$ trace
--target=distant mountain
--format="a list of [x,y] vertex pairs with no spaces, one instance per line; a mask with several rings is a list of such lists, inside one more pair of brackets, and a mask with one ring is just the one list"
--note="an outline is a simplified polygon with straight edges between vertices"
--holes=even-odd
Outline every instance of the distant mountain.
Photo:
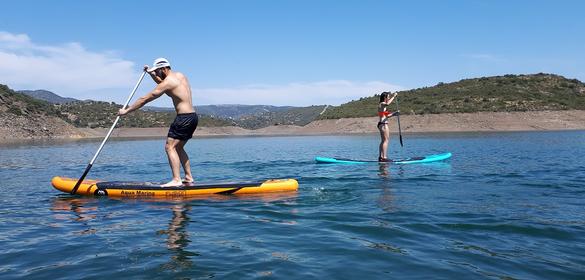
[[[218,120],[224,120],[238,126],[249,129],[255,129],[275,125],[296,125],[303,126],[316,119],[325,107],[325,105],[304,107],[283,106],[257,105],[224,104],[222,105],[205,105],[195,106],[198,114]],[[175,112],[173,108],[163,107],[145,106],[144,111],[163,113]]]
[[233,119],[239,119],[245,117],[256,116],[260,116],[269,113],[281,112],[289,110],[296,107],[290,106],[282,106],[260,105],[251,105],[229,104],[222,105],[205,105],[195,106],[198,113],[211,116],[220,118]]
[[[223,105],[205,105],[195,106],[199,115],[229,122],[234,125],[249,129],[256,129],[274,125],[293,125],[304,126],[317,118],[326,106],[325,105],[304,107],[282,106],[260,105],[221,104]],[[144,109],[146,111],[163,113],[174,112],[174,108],[162,107],[145,106]]]
[[239,119],[234,121],[240,127],[251,129],[256,129],[274,125],[292,125],[303,126],[317,119],[326,106],[324,105],[318,105],[320,106],[298,107],[292,107],[288,109],[280,111],[264,112],[256,115],[248,116],[244,116]]
[[[220,105],[196,105],[195,107],[198,114],[212,116],[217,118],[232,119],[239,119],[247,117],[264,115],[270,113],[286,111],[297,107],[289,106],[254,105],[228,104],[224,104]],[[156,112],[170,112],[174,111],[174,108],[168,107],[145,106],[142,110]]]
[[36,99],[43,100],[53,104],[61,104],[71,102],[78,101],[77,99],[71,98],[62,97],[50,91],[44,90],[22,90],[17,92],[27,95]]
[[156,112],[174,112],[175,110],[174,108],[168,107],[163,107],[149,106],[145,106],[141,108],[141,109],[145,111]]

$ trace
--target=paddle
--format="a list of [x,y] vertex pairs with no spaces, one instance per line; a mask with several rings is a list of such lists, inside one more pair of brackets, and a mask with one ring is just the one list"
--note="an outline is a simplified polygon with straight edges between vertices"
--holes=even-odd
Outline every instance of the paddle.
[[400,120],[400,116],[398,100],[397,93],[396,95],[396,99],[397,115],[397,119],[399,134],[400,144],[402,148],[403,146],[403,141],[401,131]]
[[[87,166],[83,174],[79,179],[70,193],[75,194],[80,185],[90,170],[102,149],[113,131],[119,120],[121,116],[117,116],[115,120],[94,156],[90,162]],[[126,108],[131,100],[136,91],[144,77],[147,71],[144,71],[141,75],[137,83],[122,108]]]

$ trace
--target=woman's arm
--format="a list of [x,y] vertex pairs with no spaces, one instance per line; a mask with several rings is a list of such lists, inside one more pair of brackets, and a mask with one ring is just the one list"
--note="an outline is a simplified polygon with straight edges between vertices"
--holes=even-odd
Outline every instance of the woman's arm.
[[393,94],[391,98],[390,98],[386,104],[387,107],[390,103],[392,103],[394,99],[395,99],[398,94],[398,92],[397,92]]

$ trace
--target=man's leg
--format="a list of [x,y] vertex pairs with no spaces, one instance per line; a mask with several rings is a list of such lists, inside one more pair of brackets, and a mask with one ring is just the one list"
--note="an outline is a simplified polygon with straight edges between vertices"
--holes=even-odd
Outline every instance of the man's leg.
[[173,180],[161,186],[165,187],[178,186],[182,185],[180,174],[180,169],[181,163],[180,158],[177,151],[177,145],[182,141],[180,140],[168,137],[165,145],[165,149],[168,157],[169,162],[172,172]]
[[190,163],[189,158],[187,153],[185,152],[184,147],[187,142],[188,141],[180,141],[178,145],[177,146],[177,150],[180,160],[181,164],[182,164],[185,175],[184,181],[187,182],[193,182],[193,178],[190,167]]

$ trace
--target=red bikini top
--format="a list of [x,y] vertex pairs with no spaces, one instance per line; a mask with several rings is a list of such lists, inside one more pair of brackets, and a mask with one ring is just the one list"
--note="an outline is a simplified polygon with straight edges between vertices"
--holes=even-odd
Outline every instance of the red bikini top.
[[383,112],[378,112],[378,116],[383,117],[391,115],[393,113],[390,111],[381,111]]

